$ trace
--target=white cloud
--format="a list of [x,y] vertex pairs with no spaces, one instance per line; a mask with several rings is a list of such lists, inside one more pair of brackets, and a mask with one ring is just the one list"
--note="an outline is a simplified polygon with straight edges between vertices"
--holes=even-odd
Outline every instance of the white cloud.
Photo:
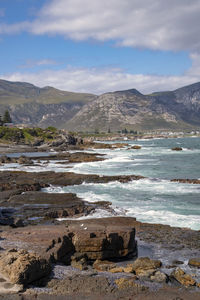
[[23,30],[26,30],[35,34],[50,34],[54,35],[59,34],[75,40],[81,40],[94,39],[100,41],[115,40],[119,44],[123,46],[142,47],[151,49],[166,50],[188,50],[193,52],[200,51],[200,17],[200,0],[108,0],[49,0],[38,13],[36,19],[32,22],[25,22],[9,25],[4,24],[0,25],[0,33],[16,33]]
[[27,60],[25,64],[21,65],[20,68],[31,68],[39,66],[55,65],[57,65],[57,62],[53,60],[49,59],[43,59],[39,60]]
[[165,76],[153,75],[135,74],[127,73],[120,69],[112,68],[101,69],[95,68],[90,69],[88,68],[74,68],[70,66],[64,69],[56,70],[44,70],[33,73],[27,72],[23,73],[21,72],[5,75],[0,75],[2,79],[13,81],[22,81],[29,82],[41,87],[46,86],[52,86],[59,89],[77,92],[84,92],[98,94],[106,92],[135,88],[142,92],[147,94],[155,91],[172,90],[199,81],[200,67],[200,56],[196,54],[192,54],[191,57],[193,61],[192,67],[184,74],[180,76]]

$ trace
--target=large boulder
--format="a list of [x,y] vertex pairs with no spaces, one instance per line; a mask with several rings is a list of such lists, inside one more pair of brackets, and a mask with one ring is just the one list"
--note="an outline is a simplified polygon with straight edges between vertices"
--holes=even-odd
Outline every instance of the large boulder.
[[17,251],[15,248],[4,253],[0,257],[0,268],[1,272],[5,277],[9,279],[11,283],[18,284],[22,284],[25,286],[28,284],[38,280],[49,275],[51,271],[51,266],[47,261],[32,253],[30,253],[24,250]]
[[86,254],[89,260],[94,260],[101,259],[99,260],[113,259],[117,259],[121,258],[132,257],[137,254],[137,245],[135,239],[135,229],[130,227],[122,227],[119,225],[104,226],[102,221],[101,225],[86,224],[88,223],[84,221],[84,225],[80,224],[78,227],[73,225],[73,224],[69,226],[69,230],[73,233],[72,241],[75,248],[75,251]]

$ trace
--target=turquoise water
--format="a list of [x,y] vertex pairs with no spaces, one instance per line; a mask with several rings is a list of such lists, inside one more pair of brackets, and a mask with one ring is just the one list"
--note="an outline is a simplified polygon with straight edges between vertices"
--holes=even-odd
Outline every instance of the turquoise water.
[[[87,174],[112,175],[133,174],[142,175],[148,178],[142,180],[125,183],[113,182],[106,184],[85,184],[61,188],[52,187],[48,189],[55,192],[75,192],[80,197],[88,201],[97,201],[101,200],[110,201],[120,214],[124,214],[135,217],[139,220],[144,222],[168,224],[173,226],[186,227],[198,230],[200,229],[200,185],[186,184],[170,182],[170,179],[177,178],[200,178],[200,138],[182,138],[178,139],[165,139],[143,140],[128,142],[131,145],[137,144],[142,146],[142,149],[138,150],[119,149],[115,150],[98,150],[97,152],[106,154],[106,160],[102,162],[82,163],[74,165],[70,171]],[[176,152],[170,149],[177,146],[183,148],[183,151]],[[103,216],[104,212],[100,210],[95,216]]]

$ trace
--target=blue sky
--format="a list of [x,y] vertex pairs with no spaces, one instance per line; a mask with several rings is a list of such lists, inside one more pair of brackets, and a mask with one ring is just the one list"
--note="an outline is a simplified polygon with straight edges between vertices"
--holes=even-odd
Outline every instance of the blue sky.
[[177,88],[194,82],[199,81],[200,61],[200,44],[198,40],[200,24],[199,18],[200,8],[200,0],[195,0],[192,6],[189,0],[176,0],[167,2],[163,0],[112,0],[108,1],[88,0],[0,0],[0,63],[1,67],[0,78],[15,81],[27,81],[40,86],[50,85],[65,90],[85,92],[90,92],[98,94],[105,92],[122,89],[135,88],[145,93],[149,93],[158,90],[168,90]]

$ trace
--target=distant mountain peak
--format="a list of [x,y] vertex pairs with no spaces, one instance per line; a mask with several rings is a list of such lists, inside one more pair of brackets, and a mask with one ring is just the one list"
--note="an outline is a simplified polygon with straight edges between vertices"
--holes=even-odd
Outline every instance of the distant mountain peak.
[[126,90],[122,90],[113,92],[116,93],[128,93],[134,95],[143,96],[142,92],[141,94],[137,89],[130,89]]

